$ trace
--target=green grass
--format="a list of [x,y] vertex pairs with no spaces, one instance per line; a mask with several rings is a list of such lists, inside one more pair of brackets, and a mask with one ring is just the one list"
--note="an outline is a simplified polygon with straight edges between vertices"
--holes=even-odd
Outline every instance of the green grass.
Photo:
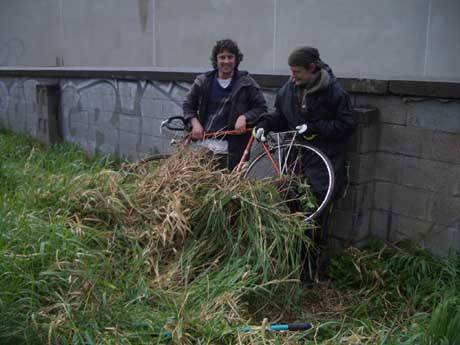
[[[460,256],[452,254],[444,258],[435,257],[409,244],[394,246],[377,246],[364,250],[351,248],[333,260],[329,268],[332,283],[305,288],[288,279],[297,278],[300,244],[308,241],[303,234],[303,226],[296,217],[286,218],[281,211],[270,208],[276,195],[265,186],[235,188],[231,183],[216,189],[215,184],[224,184],[218,175],[207,175],[195,185],[182,184],[197,200],[190,199],[179,208],[164,210],[177,223],[181,218],[171,212],[185,212],[193,231],[183,237],[178,231],[165,241],[155,237],[151,226],[159,220],[151,215],[161,211],[161,205],[174,205],[185,196],[173,185],[167,194],[149,192],[158,176],[156,166],[143,173],[131,173],[119,170],[120,165],[105,157],[90,158],[74,146],[66,144],[47,149],[31,139],[2,131],[0,135],[0,307],[0,343],[11,344],[274,344],[460,344]],[[245,335],[239,331],[244,324],[260,324],[265,316],[270,321],[312,321],[316,327],[309,332],[287,335],[258,333]],[[165,331],[173,331],[173,337],[161,337]]]

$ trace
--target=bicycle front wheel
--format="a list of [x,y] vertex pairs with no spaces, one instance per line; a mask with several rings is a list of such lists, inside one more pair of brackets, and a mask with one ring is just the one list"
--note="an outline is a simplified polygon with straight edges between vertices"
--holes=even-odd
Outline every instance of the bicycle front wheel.
[[282,144],[272,148],[256,157],[249,165],[244,176],[250,179],[269,179],[277,189],[283,199],[283,203],[293,212],[301,212],[305,214],[305,220],[308,221],[315,219],[324,211],[332,198],[334,191],[334,170],[332,164],[326,155],[321,151],[315,147],[307,144]]

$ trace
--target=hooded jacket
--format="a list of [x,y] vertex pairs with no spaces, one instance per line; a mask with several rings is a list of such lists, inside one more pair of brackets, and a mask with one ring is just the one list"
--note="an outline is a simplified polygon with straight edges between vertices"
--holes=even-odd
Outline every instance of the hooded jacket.
[[[343,89],[330,69],[326,64],[322,64],[321,71],[322,75],[317,84],[308,90],[300,103],[298,98],[295,82],[291,79],[285,83],[276,96],[275,104],[276,112],[262,115],[260,126],[267,130],[275,131],[294,130],[296,126],[307,123],[308,129],[303,136],[304,140],[323,151],[330,159],[334,167],[336,178],[336,193],[340,192],[345,183],[345,167],[346,141],[357,125],[353,114],[350,100],[347,93]],[[324,176],[320,176],[321,172],[310,169],[311,173],[310,179],[314,190],[321,191],[325,188]]]
[[[248,72],[235,70],[233,78],[236,78],[233,86],[229,102],[224,110],[225,111],[229,130],[234,129],[235,122],[240,115],[245,115],[248,126],[255,124],[261,114],[267,111],[266,102],[260,87],[249,74]],[[208,102],[212,80],[217,75],[217,70],[213,70],[197,76],[192,86],[183,103],[183,113],[186,121],[196,116],[203,126],[206,122],[206,118]],[[227,137],[229,156],[228,167],[230,170],[239,163],[250,134],[249,132],[243,135],[231,136]]]

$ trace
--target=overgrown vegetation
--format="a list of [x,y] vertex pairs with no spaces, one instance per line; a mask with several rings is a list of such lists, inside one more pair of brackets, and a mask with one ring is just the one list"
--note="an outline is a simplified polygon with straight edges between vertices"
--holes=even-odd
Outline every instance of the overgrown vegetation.
[[[188,153],[157,166],[151,164],[119,166],[106,158],[89,158],[72,145],[60,145],[47,150],[32,140],[0,131],[0,315],[0,342],[11,344],[240,344],[460,344],[460,256],[452,254],[445,258],[437,258],[409,245],[371,248],[367,250],[350,249],[333,260],[329,268],[330,282],[304,287],[298,282],[300,246],[309,244],[301,216],[289,214],[280,201],[276,191],[267,184],[256,184],[210,169],[211,162],[198,153]],[[309,321],[316,326],[308,332],[284,334],[259,332],[245,334],[241,328],[247,324],[261,324],[266,317],[268,322]]]

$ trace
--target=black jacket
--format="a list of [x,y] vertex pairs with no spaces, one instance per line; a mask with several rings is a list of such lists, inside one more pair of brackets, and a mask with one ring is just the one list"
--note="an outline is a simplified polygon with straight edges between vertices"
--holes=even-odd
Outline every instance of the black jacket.
[[[300,103],[296,95],[294,82],[290,80],[279,90],[275,103],[276,112],[262,115],[260,126],[273,131],[294,130],[296,126],[306,123],[309,129],[303,136],[307,142],[318,148],[328,156],[334,166],[336,177],[336,193],[340,192],[345,182],[345,163],[346,141],[356,126],[356,120],[353,115],[351,104],[349,97],[338,82],[328,67],[324,64],[323,68],[327,71],[330,77],[328,85],[306,96],[308,105],[306,113],[301,112]],[[310,178],[314,190],[319,191],[324,190],[324,178],[313,174]]]
[[[255,124],[261,114],[267,111],[266,102],[259,86],[249,74],[247,71],[235,71],[234,78],[236,78],[235,83],[232,90],[231,99],[228,106],[225,110],[227,112],[228,128],[232,130],[239,115],[245,115],[248,126]],[[196,116],[203,126],[206,122],[206,117],[209,93],[212,81],[218,70],[213,70],[197,76],[183,104],[183,111],[186,121]],[[232,169],[240,160],[250,134],[243,135],[227,137],[229,148],[229,155],[228,168]]]

